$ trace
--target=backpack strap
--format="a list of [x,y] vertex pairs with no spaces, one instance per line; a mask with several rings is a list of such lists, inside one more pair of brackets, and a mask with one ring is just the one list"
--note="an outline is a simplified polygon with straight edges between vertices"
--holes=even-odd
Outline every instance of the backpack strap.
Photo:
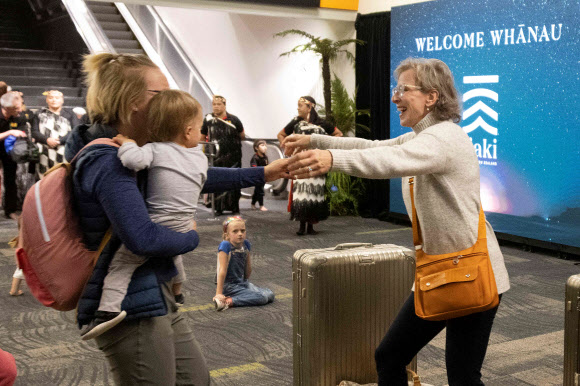
[[[92,262],[92,266],[94,270],[94,268],[98,260],[106,245],[107,245],[111,238],[112,234],[112,227],[109,227],[104,236],[100,244],[98,249],[95,253],[95,255]],[[80,299],[76,306],[75,311],[75,318],[78,317],[78,310]],[[81,292],[81,294],[84,294],[86,287],[88,283],[88,279]]]
[[112,139],[110,138],[98,138],[85,145],[75,156],[71,161],[71,165],[80,155],[84,150],[91,146],[96,145],[107,145],[112,146],[118,148],[121,146]]
[[100,244],[93,261],[93,267],[95,266],[98,259],[106,246],[110,240],[112,235],[112,227],[109,227],[104,236]]

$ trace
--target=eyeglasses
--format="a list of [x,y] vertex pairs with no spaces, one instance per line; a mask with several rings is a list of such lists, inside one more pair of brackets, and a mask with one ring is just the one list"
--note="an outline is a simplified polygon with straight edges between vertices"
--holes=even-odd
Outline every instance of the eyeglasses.
[[394,97],[401,98],[404,94],[407,91],[421,89],[421,86],[409,85],[405,84],[402,84],[397,86],[392,89],[392,97]]

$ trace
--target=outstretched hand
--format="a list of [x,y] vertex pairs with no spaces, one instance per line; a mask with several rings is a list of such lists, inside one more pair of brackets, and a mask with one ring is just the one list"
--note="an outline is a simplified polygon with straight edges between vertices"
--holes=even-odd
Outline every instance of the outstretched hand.
[[311,178],[326,174],[330,171],[333,162],[332,153],[327,150],[320,150],[317,149],[313,150],[309,150],[296,154],[289,159],[288,168],[291,177],[297,179]]
[[289,159],[278,159],[267,165],[264,169],[264,173],[265,181],[268,182],[276,180],[280,178],[284,178],[288,179],[291,178],[288,172],[288,165]]
[[292,134],[292,135],[285,137],[281,144],[281,148],[283,148],[286,156],[290,156],[296,153],[306,149],[310,148],[310,135],[296,134]]

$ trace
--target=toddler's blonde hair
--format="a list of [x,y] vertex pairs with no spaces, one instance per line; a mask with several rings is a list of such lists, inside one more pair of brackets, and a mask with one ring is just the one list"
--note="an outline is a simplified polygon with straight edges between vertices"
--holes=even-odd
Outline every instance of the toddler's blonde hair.
[[154,142],[163,142],[174,141],[180,135],[191,121],[201,113],[201,106],[198,101],[186,92],[178,90],[166,90],[160,92],[151,99],[147,116],[147,127],[149,131],[150,140]]

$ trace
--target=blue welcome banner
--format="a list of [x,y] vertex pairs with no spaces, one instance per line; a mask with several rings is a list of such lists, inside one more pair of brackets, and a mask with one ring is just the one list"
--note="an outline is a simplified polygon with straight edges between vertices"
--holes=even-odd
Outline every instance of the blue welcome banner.
[[[391,66],[393,70],[406,57],[436,58],[444,61],[454,74],[456,86],[461,95],[463,106],[461,126],[471,139],[480,163],[481,193],[483,206],[489,220],[498,232],[580,248],[580,0],[523,1],[519,0],[440,0],[391,8]],[[391,180],[391,212],[406,213],[402,198],[400,180]],[[400,126],[396,105],[392,104],[390,119],[392,139],[410,130]],[[396,86],[396,80],[391,75],[391,87]]]

